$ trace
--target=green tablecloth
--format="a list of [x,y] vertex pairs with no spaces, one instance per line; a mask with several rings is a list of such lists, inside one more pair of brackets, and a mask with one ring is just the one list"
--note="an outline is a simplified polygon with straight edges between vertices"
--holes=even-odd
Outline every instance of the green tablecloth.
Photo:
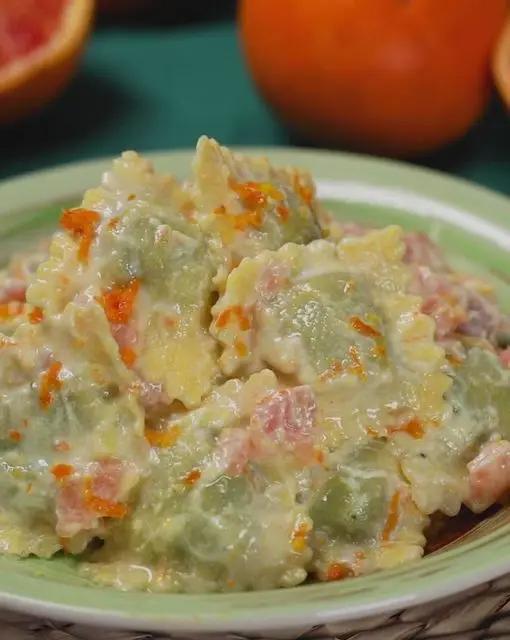
[[[115,154],[126,148],[146,150],[181,148],[193,145],[200,134],[206,133],[227,144],[250,145],[304,145],[281,125],[258,96],[245,69],[232,21],[174,27],[125,27],[103,26],[94,34],[79,73],[64,96],[43,113],[30,121],[0,131],[0,177],[81,159]],[[465,177],[510,194],[510,119],[495,102],[482,122],[458,145],[421,163]]]

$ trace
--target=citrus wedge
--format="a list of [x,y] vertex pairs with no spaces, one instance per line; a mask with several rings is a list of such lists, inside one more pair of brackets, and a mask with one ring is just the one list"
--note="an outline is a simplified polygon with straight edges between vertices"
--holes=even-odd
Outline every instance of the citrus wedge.
[[9,123],[31,113],[50,101],[62,91],[72,76],[90,30],[93,14],[94,0],[0,0],[0,124]]
[[494,50],[492,65],[494,78],[496,86],[502,98],[508,109],[510,109],[510,15],[506,21],[498,40]]

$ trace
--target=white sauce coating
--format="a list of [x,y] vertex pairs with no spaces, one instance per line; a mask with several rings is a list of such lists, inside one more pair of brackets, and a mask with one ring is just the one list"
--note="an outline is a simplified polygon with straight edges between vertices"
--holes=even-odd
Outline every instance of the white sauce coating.
[[277,169],[264,160],[237,156],[208,138],[199,140],[191,181],[185,185],[154,172],[150,164],[132,151],[122,154],[97,188],[86,192],[81,207],[63,212],[59,230],[39,253],[15,257],[0,279],[0,549],[6,553],[49,557],[60,551],[78,556],[83,573],[95,582],[123,589],[190,592],[242,590],[294,586],[308,579],[336,580],[394,566],[422,555],[429,516],[438,512],[455,516],[463,503],[477,513],[504,498],[510,486],[509,372],[508,325],[485,283],[452,271],[430,239],[392,227],[376,231],[334,222],[318,203],[310,175],[296,169]]

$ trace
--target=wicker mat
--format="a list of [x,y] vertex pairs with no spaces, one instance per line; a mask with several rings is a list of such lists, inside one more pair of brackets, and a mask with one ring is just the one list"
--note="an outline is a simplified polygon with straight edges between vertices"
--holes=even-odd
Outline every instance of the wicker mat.
[[[502,639],[510,640],[510,574],[501,579],[477,587],[461,595],[457,595],[438,602],[414,608],[388,616],[380,615],[371,619],[305,629],[293,633],[285,632],[264,634],[264,636],[250,635],[250,638],[297,640],[315,639],[344,640],[482,640]],[[0,614],[0,640],[207,640],[244,640],[248,637],[237,633],[204,636],[130,631],[118,631],[39,619],[3,610]]]

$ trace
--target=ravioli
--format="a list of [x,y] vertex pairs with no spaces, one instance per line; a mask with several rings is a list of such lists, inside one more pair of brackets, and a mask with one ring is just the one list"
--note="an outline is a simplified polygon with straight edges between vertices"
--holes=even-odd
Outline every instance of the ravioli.
[[[309,387],[289,387],[282,390],[274,373],[266,369],[249,377],[245,383],[233,379],[217,389],[203,406],[182,416],[177,415],[148,435],[157,452],[152,472],[140,491],[140,502],[131,519],[120,523],[84,573],[105,584],[136,582],[136,586],[158,590],[186,591],[195,590],[226,591],[291,586],[303,582],[308,572],[328,580],[341,570],[352,576],[420,556],[424,542],[422,530],[427,520],[415,507],[394,458],[379,445],[362,446],[354,455],[323,457],[323,422],[316,396]],[[140,572],[139,566],[150,567],[149,572]]]
[[65,213],[62,222],[67,231],[56,235],[51,246],[49,259],[40,266],[36,278],[27,293],[28,300],[50,314],[57,312],[72,300],[81,296],[102,301],[122,358],[146,382],[160,386],[168,401],[177,400],[188,406],[196,406],[210,389],[216,377],[215,344],[207,331],[208,305],[213,290],[212,279],[214,267],[202,234],[189,215],[191,205],[184,193],[173,179],[155,176],[149,164],[132,152],[125,154],[103,178],[103,187],[87,192],[81,207]]
[[312,495],[309,514],[313,523],[312,544],[314,548],[314,570],[321,580],[333,580],[363,574],[419,558],[422,554],[425,541],[423,530],[429,520],[417,508],[412,499],[408,484],[401,477],[398,461],[381,441],[373,441],[344,457],[341,464],[337,464],[322,485]]
[[303,244],[322,236],[317,219],[318,205],[315,199],[315,186],[309,175],[296,169],[279,169],[272,167],[265,158],[251,158],[231,152],[205,136],[199,139],[194,166],[194,178],[192,189],[200,226],[209,236],[223,268],[219,275],[219,279],[244,257],[253,257],[265,249],[277,249],[289,241]]
[[[149,439],[156,444],[157,459],[153,461],[152,473],[141,489],[139,506],[130,520],[120,525],[116,534],[97,555],[96,562],[85,568],[85,573],[109,585],[118,579],[129,584],[129,575],[143,581],[146,588],[177,591],[230,590],[293,585],[302,582],[306,575],[305,566],[311,555],[311,551],[296,553],[292,546],[292,532],[299,523],[307,521],[305,506],[296,503],[296,494],[303,471],[294,465],[290,456],[285,459],[258,450],[250,436],[250,418],[257,404],[279,388],[276,376],[266,369],[245,381],[231,380],[215,390],[203,406],[180,417],[176,416],[156,432],[150,432]],[[150,566],[152,571],[137,576],[137,565]],[[272,464],[266,464],[268,456]]]
[[429,514],[439,511],[451,516],[458,512],[462,502],[479,511],[471,496],[468,463],[475,458],[481,447],[491,440],[510,437],[510,423],[508,410],[510,405],[510,372],[503,368],[495,354],[479,348],[471,348],[464,360],[449,371],[454,382],[448,393],[448,408],[439,428],[430,429],[419,439],[400,438],[395,444],[402,462],[402,468],[412,485],[415,502],[422,511]]
[[132,491],[143,475],[149,452],[143,437],[143,415],[133,395],[127,391],[134,378],[120,360],[101,310],[97,305],[85,306],[70,303],[63,313],[37,325],[22,323],[0,353],[0,439],[2,450],[0,461],[0,537],[3,550],[22,555],[34,554],[48,556],[63,547],[79,553],[95,535],[107,536],[108,519],[124,513]]
[[306,246],[288,245],[274,253],[264,253],[254,259],[246,260],[229,275],[225,291],[213,309],[211,331],[225,347],[219,361],[226,375],[255,371],[266,365],[291,380],[310,385],[326,396],[332,413],[341,412],[332,422],[341,423],[349,438],[386,435],[388,429],[396,430],[415,420],[426,425],[441,418],[444,407],[443,395],[451,381],[441,370],[445,363],[443,350],[433,343],[433,321],[419,313],[419,299],[405,294],[406,270],[401,260],[403,253],[400,231],[395,227],[360,238],[345,240],[336,246],[326,241],[315,241]]
[[452,270],[430,238],[392,226],[374,231],[354,223],[339,223],[318,203],[312,178],[303,170],[275,168],[266,160],[236,154],[205,137],[200,139],[189,182],[156,173],[149,162],[133,152],[125,152],[104,175],[100,187],[87,191],[80,206],[62,211],[60,226],[48,246],[14,258],[0,277],[0,551],[21,556],[69,554],[91,584],[164,592],[224,592],[291,587],[309,580],[340,580],[399,565],[422,556],[431,517],[456,515],[463,504],[477,514],[507,499],[510,492],[510,350],[505,335],[509,322],[484,282]]

